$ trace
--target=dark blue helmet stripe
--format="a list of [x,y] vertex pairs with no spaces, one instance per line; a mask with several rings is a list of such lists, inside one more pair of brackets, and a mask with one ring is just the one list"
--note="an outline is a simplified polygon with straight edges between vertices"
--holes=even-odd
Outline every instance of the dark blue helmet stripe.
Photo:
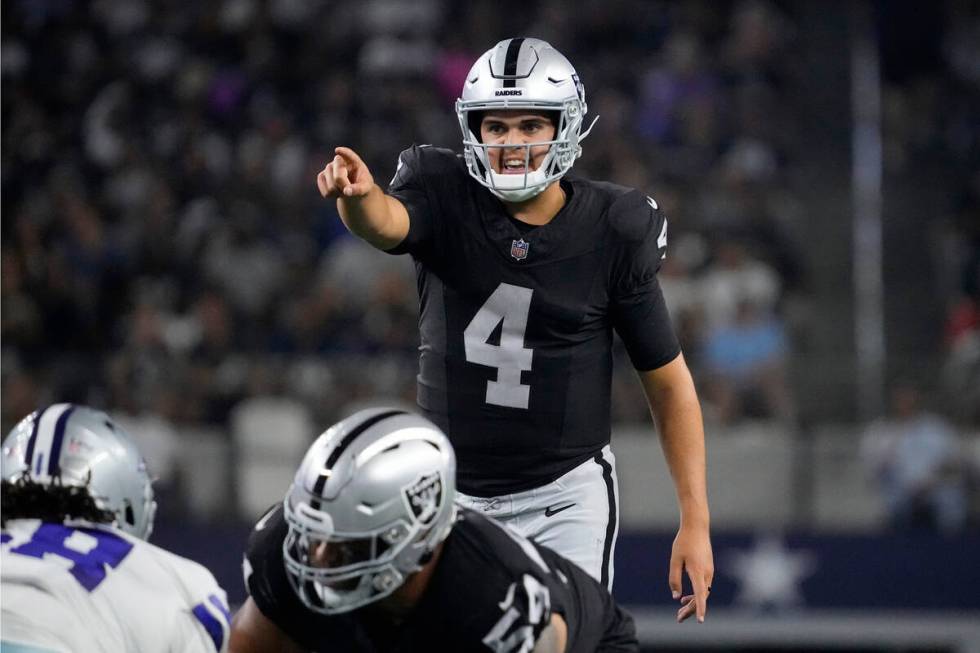
[[510,41],[507,49],[503,74],[505,78],[503,84],[504,87],[516,87],[516,82],[517,66],[520,53],[524,38],[515,38]]
[[67,422],[70,416],[75,411],[75,406],[71,405],[62,414],[58,419],[56,423],[50,453],[48,465],[48,475],[54,476],[60,473],[60,454],[65,433]]
[[29,470],[33,465],[33,457],[37,439],[39,427],[42,418],[48,407],[45,408],[37,411],[36,412],[31,434],[29,438],[25,455],[25,461]]

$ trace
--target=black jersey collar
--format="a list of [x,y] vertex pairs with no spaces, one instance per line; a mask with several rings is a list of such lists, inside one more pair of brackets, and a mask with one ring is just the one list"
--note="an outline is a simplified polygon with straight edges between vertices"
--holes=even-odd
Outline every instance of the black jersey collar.
[[[485,231],[500,255],[511,264],[518,266],[528,266],[552,260],[560,254],[575,221],[580,194],[569,180],[562,178],[559,183],[566,194],[566,202],[551,221],[524,233],[513,224],[504,204],[487,190],[482,188],[478,192],[482,199],[478,203]],[[527,257],[519,260],[510,254],[515,241],[523,240],[527,245]]]

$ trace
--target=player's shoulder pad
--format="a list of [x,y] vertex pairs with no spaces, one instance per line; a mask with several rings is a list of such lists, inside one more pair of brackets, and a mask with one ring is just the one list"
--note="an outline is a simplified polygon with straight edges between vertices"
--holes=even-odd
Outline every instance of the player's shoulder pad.
[[439,175],[451,168],[460,167],[460,157],[450,149],[435,147],[431,145],[414,145],[402,151],[399,156],[395,176],[396,180],[403,169],[408,168],[411,174],[418,175]]
[[624,241],[631,242],[643,240],[652,230],[661,228],[665,217],[655,199],[634,189],[629,190],[617,197],[608,210],[608,218],[611,229],[616,236]]
[[199,592],[211,592],[216,588],[224,594],[212,572],[202,564],[142,540],[134,539],[134,546],[142,549],[153,556],[162,567],[170,570],[170,575],[188,589]]
[[282,503],[278,502],[268,508],[264,514],[257,520],[249,536],[248,542],[250,551],[253,548],[261,548],[268,545],[269,540],[275,540],[281,538],[287,528]]

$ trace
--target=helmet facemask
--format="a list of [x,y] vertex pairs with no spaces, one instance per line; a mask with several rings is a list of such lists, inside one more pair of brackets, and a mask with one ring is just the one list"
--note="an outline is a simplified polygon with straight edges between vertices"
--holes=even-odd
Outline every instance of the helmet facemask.
[[285,503],[286,519],[290,526],[283,547],[287,576],[300,599],[311,609],[326,614],[335,614],[350,611],[386,597],[403,584],[407,575],[422,568],[412,555],[400,555],[414,545],[418,545],[420,525],[413,526],[401,520],[378,531],[348,535],[333,533],[328,535],[330,516],[307,503],[301,503],[294,507],[288,497]]

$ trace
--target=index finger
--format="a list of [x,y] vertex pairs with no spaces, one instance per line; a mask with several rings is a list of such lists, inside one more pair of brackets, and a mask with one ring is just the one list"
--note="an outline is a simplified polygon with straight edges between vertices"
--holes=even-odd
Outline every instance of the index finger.
[[355,165],[359,164],[363,165],[363,162],[357,153],[350,148],[341,146],[335,148],[335,153],[343,158],[348,165]]

